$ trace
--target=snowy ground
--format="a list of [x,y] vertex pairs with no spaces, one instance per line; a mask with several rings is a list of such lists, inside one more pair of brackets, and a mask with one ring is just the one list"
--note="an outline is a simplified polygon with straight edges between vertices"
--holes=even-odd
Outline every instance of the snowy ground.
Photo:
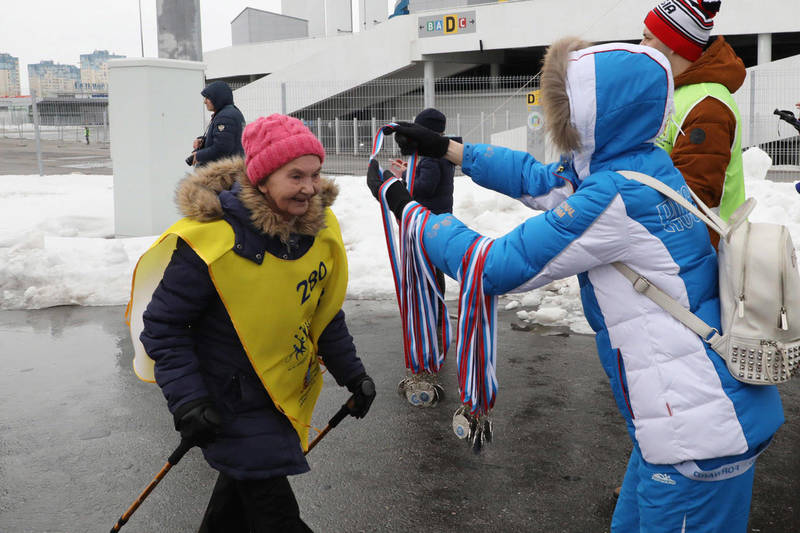
[[[113,177],[73,174],[58,176],[0,176],[0,309],[31,309],[70,304],[96,306],[125,304],[129,297],[131,273],[138,258],[157,236],[120,239],[113,238]],[[334,208],[341,225],[350,267],[349,298],[360,299],[394,298],[393,288],[378,207],[366,188],[362,176],[336,176],[341,192]],[[591,333],[582,313],[577,282],[574,277],[527,293],[502,297],[501,304],[507,309],[518,309],[517,315],[522,320],[548,325],[567,326],[579,333]],[[788,224],[794,243],[800,243],[800,199],[792,183],[775,183],[763,180],[771,160],[760,149],[750,149],[744,154],[747,195],[757,198],[758,204],[750,219]],[[534,212],[517,202],[475,186],[467,177],[456,180],[454,213],[482,233],[494,237],[504,234]],[[447,298],[457,298],[457,284],[449,280]]]

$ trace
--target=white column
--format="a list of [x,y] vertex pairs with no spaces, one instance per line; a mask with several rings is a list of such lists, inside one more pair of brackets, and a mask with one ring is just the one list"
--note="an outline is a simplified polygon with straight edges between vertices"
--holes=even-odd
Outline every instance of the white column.
[[496,89],[498,86],[497,79],[500,75],[500,65],[496,63],[490,63],[490,76],[492,79],[492,87]]
[[423,81],[424,101],[424,107],[426,108],[435,107],[435,87],[434,64],[432,61],[424,61],[424,77]]
[[771,51],[772,45],[772,35],[767,33],[763,34],[758,34],[757,47],[757,64],[761,65],[772,61],[772,55]]
[[204,107],[200,93],[204,85],[204,64],[192,61],[165,59],[144,58],[109,60],[109,122],[114,179],[115,234],[119,236],[143,236],[160,234],[180,217],[174,203],[174,192],[177,184],[191,168],[184,161],[191,152],[193,139],[204,133]]

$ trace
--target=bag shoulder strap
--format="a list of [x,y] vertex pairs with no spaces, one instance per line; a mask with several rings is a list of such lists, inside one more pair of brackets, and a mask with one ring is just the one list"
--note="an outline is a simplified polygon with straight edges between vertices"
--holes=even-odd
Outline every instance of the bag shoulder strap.
[[646,296],[676,319],[698,335],[707,343],[713,347],[722,337],[717,329],[710,326],[696,315],[687,309],[676,300],[664,292],[627,265],[620,262],[615,262],[611,264],[626,278],[632,283],[634,290]]
[[676,191],[664,183],[648,175],[639,172],[622,170],[616,172],[627,179],[636,181],[652,188],[663,194],[678,203],[703,221],[724,239],[726,238],[729,231],[728,224],[702,202],[700,198],[689,188],[690,193],[697,204],[706,213],[704,214],[694,206],[685,198]]

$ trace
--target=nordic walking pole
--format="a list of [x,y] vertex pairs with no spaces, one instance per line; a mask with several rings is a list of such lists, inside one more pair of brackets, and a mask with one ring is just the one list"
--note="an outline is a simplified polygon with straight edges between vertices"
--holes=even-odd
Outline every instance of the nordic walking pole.
[[330,430],[338,425],[349,413],[348,404],[352,401],[352,397],[346,404],[342,406],[338,412],[331,418],[328,424],[316,437],[309,445],[307,450],[303,455],[307,455],[322,439]]
[[169,457],[166,463],[154,478],[143,491],[132,505],[125,512],[110,531],[110,533],[117,533],[137,509],[173,466],[177,464],[181,459],[193,446],[188,440],[182,439],[179,445]]
[[[328,424],[309,445],[307,450],[304,455],[307,455],[331,429],[335,427],[349,414],[355,403],[355,393],[348,400],[330,420]],[[374,385],[370,382],[367,384],[361,386],[365,388],[368,387],[372,390],[363,390],[361,391],[369,395],[374,394]]]

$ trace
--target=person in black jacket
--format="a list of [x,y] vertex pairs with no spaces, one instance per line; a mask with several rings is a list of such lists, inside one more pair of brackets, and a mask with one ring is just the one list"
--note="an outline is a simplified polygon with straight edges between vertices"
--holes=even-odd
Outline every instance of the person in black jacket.
[[[413,199],[421,204],[435,214],[452,212],[453,200],[455,165],[443,158],[434,158],[419,156],[413,184],[413,190],[409,187]],[[435,108],[425,108],[415,118],[413,122],[443,135],[446,128],[446,118],[444,114]],[[404,181],[408,178],[404,162],[397,160],[392,163],[393,172]],[[460,138],[454,138],[457,142],[461,142]]]
[[181,181],[175,199],[185,218],[174,224],[142,259],[134,277],[133,301],[138,300],[141,282],[154,272],[138,271],[151,260],[147,256],[167,245],[175,249],[143,314],[140,339],[153,368],[153,377],[161,388],[182,439],[201,447],[205,460],[220,473],[199,531],[204,533],[295,532],[311,531],[302,519],[287,477],[309,471],[304,455],[313,407],[322,384],[318,355],[338,384],[354,394],[348,413],[357,418],[365,416],[375,396],[374,385],[357,354],[341,308],[347,285],[347,263],[338,224],[330,208],[339,191],[335,183],[319,175],[325,152],[320,142],[298,119],[276,114],[253,121],[243,132],[246,160],[236,156],[207,164]]
[[[400,160],[392,161],[392,172],[406,183],[412,198],[435,214],[452,213],[453,202],[455,165],[446,159],[420,156],[417,163],[417,170],[411,183],[405,163]],[[424,374],[409,375],[398,385],[398,392],[405,395],[409,402],[418,407],[434,406],[443,394],[443,389],[437,376]],[[414,123],[443,135],[446,129],[446,116],[440,111],[434,108],[425,108],[415,116]],[[436,279],[440,289],[445,292],[445,275],[440,269],[435,268]],[[437,321],[437,335],[441,347],[441,333],[443,306]],[[429,393],[425,395],[414,394],[414,390],[422,390]],[[457,142],[461,142],[461,137],[452,137]],[[420,397],[430,399],[427,401],[419,401]]]
[[222,81],[214,81],[201,91],[207,109],[213,113],[205,135],[194,140],[192,165],[203,165],[223,158],[244,154],[241,138],[245,124],[245,120],[240,110],[234,105],[233,94],[229,85]]

